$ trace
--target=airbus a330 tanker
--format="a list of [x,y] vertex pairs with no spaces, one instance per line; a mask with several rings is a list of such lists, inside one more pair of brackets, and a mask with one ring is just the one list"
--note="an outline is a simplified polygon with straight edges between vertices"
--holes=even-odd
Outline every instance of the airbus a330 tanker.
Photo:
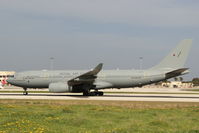
[[28,95],[27,88],[48,88],[50,92],[59,93],[64,93],[69,92],[78,93],[82,92],[84,96],[92,96],[90,95],[102,96],[103,94],[101,90],[111,88],[121,88],[140,87],[146,85],[155,83],[178,76],[183,75],[188,73],[188,68],[185,68],[184,66],[192,44],[192,40],[188,39],[184,40],[173,50],[157,65],[149,69],[145,70],[102,70],[103,64],[101,63],[94,68],[94,69],[90,71],[80,70],[67,70],[37,71],[29,71],[16,73],[13,77],[8,79],[8,82],[13,85],[21,87],[24,89],[24,95]]

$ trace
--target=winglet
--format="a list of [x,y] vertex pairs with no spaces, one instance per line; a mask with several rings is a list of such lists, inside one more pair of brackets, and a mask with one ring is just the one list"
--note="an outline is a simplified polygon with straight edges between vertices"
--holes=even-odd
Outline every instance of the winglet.
[[103,63],[101,63],[97,65],[91,72],[93,75],[97,75],[102,69],[103,65]]
[[98,73],[102,70],[103,64],[104,63],[101,63],[99,64],[92,70],[88,72],[78,76],[79,77],[76,77],[68,81],[68,85],[73,86],[71,85],[78,84],[79,84],[83,82],[88,82],[86,83],[90,82],[94,82],[94,80],[97,76]]

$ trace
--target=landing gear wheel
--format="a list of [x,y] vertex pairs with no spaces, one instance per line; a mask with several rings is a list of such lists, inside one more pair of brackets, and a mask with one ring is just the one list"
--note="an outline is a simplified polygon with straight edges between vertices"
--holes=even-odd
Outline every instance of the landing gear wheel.
[[24,90],[23,95],[28,95],[27,88],[23,88]]
[[83,92],[83,96],[89,96],[90,94],[91,93],[87,90]]
[[93,93],[96,95],[94,96],[103,96],[105,94],[102,92],[97,91]]
[[99,91],[90,92],[89,90],[85,90],[83,93],[83,96],[103,96],[105,94],[103,92]]
[[24,94],[22,95],[28,95],[28,92],[26,91],[22,93]]
[[103,96],[104,94],[104,92],[98,92],[99,96]]

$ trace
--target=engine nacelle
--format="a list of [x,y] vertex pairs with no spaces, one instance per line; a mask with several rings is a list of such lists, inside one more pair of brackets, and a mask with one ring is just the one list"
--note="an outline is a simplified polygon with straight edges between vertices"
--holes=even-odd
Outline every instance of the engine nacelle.
[[59,83],[53,83],[49,84],[49,92],[59,93],[70,92],[72,91],[72,88],[67,85],[69,84],[65,83],[57,82]]

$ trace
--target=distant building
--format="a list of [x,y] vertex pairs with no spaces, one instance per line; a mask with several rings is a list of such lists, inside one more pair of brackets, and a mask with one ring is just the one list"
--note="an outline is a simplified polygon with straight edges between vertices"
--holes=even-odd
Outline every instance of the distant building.
[[162,87],[176,88],[193,88],[193,83],[190,83],[178,81],[173,81],[169,82],[162,82]]
[[143,86],[143,88],[193,88],[194,87],[193,83],[189,82],[174,81],[170,81],[166,82],[161,82],[154,84]]
[[13,71],[0,71],[0,81],[3,85],[7,84],[7,79],[10,77],[14,77],[15,72]]

